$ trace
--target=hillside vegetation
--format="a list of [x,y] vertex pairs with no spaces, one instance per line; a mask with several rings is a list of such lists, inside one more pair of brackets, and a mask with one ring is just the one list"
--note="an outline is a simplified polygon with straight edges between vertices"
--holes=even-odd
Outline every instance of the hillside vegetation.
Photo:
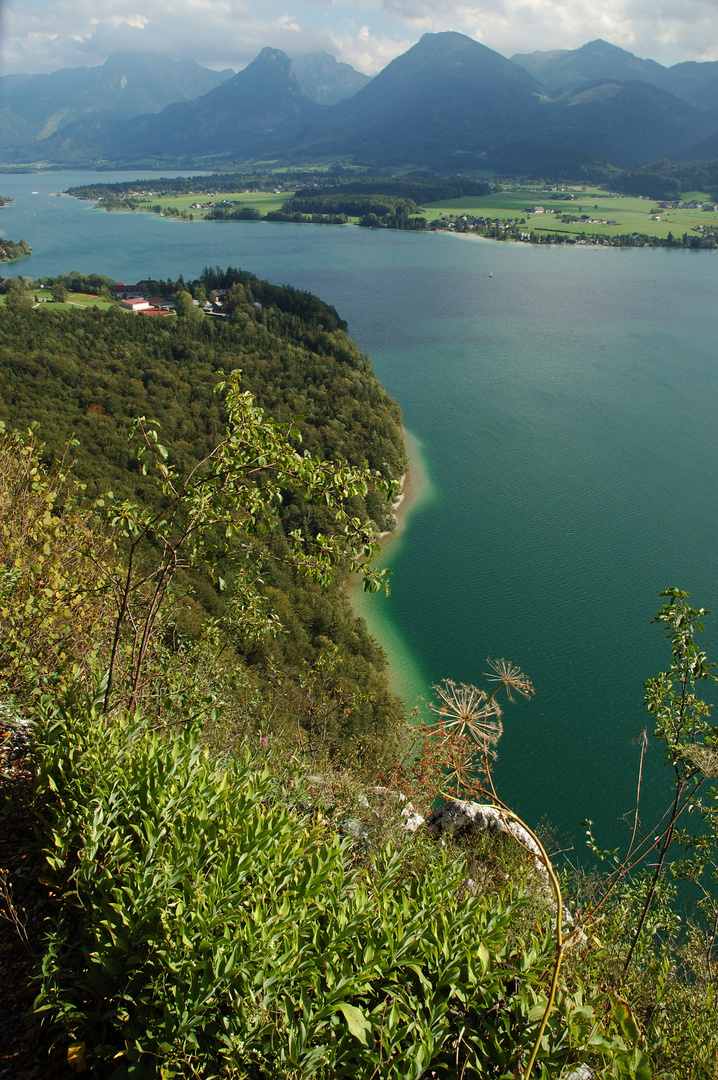
[[[12,289],[0,309],[0,395],[7,431],[0,441],[0,770],[4,787],[2,898],[19,950],[33,942],[37,995],[32,1009],[71,1070],[103,1080],[356,1078],[542,1080],[715,1078],[718,1064],[715,869],[718,732],[699,689],[717,680],[697,641],[705,615],[678,589],[667,590],[656,618],[669,640],[670,664],[646,686],[646,707],[676,780],[674,797],[661,823],[635,826],[626,853],[602,852],[588,829],[595,871],[556,867],[539,835],[504,806],[494,788],[491,767],[511,694],[533,695],[530,679],[505,659],[491,661],[488,688],[440,684],[428,726],[411,728],[381,679],[381,654],[346,606],[339,584],[354,570],[371,590],[387,587],[376,540],[405,465],[398,412],[352,344],[336,311],[307,294],[276,288],[239,271],[207,271],[191,289],[229,288],[228,318],[211,323],[178,287],[179,315],[161,321],[116,310],[49,311]],[[682,922],[674,906],[679,878],[699,886],[701,901]],[[492,823],[488,832],[468,829],[472,819]]]
[[[223,370],[242,369],[242,386],[281,424],[295,424],[301,451],[360,467],[366,462],[386,481],[396,480],[406,470],[400,412],[373,376],[368,360],[357,351],[336,311],[306,293],[272,286],[240,271],[208,272],[196,288],[232,286],[229,318],[211,321],[192,309],[186,317],[160,320],[134,317],[119,310],[30,310],[30,300],[14,299],[0,326],[0,420],[19,431],[36,422],[47,461],[73,439],[74,476],[86,486],[87,498],[98,498],[111,491],[120,499],[158,508],[162,497],[133,456],[126,434],[135,416],[147,416],[158,429],[173,465],[185,476],[216,447],[225,425],[224,406],[215,391]],[[291,572],[269,548],[262,556],[262,589],[280,615],[281,632],[266,642],[234,640],[232,648],[249,662],[258,679],[267,682],[270,663],[280,663],[285,698],[291,683],[300,699],[309,693],[300,687],[316,662],[326,662],[338,650],[333,679],[353,701],[346,724],[364,723],[374,733],[395,721],[399,708],[381,677],[384,656],[352,613],[339,583],[327,591]],[[225,590],[195,569],[177,613],[176,632],[194,639],[205,615],[222,615],[234,575],[225,553],[221,562]],[[280,512],[284,536],[300,526],[316,536],[332,526],[327,509],[305,506],[302,494],[284,490]],[[392,515],[386,492],[370,487],[348,501],[352,516],[384,528]]]

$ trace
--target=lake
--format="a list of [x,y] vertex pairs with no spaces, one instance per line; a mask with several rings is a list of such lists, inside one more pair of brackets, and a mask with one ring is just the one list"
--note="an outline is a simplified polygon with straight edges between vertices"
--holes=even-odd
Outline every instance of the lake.
[[[669,662],[661,631],[650,623],[660,590],[673,585],[690,590],[696,606],[718,607],[718,502],[712,491],[718,469],[718,253],[646,249],[542,248],[452,236],[288,224],[180,222],[151,215],[109,214],[50,192],[98,178],[94,173],[0,177],[0,193],[14,195],[17,203],[1,211],[2,235],[31,243],[36,253],[2,272],[38,276],[74,270],[98,271],[120,279],[196,277],[205,265],[240,266],[277,283],[309,289],[337,307],[360,346],[370,352],[377,375],[403,408],[406,426],[420,442],[430,490],[387,555],[394,573],[391,597],[362,599],[373,628],[391,652],[397,683],[410,701],[442,678],[480,684],[488,656],[507,658],[525,669],[537,687],[535,699],[508,707],[496,775],[499,794],[532,823],[549,818],[560,837],[579,837],[582,818],[594,818],[600,843],[618,844],[626,831],[619,818],[632,810],[638,759],[637,736],[649,719],[642,709],[643,681]],[[662,806],[669,779],[654,746],[647,765],[646,815]],[[706,648],[718,654],[718,614],[704,635]],[[109,183],[123,174],[101,174]]]

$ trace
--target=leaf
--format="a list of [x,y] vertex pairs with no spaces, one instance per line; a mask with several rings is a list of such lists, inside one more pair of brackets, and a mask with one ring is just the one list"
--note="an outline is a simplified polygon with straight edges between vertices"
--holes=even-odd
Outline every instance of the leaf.
[[650,1059],[644,1054],[642,1052],[639,1063],[635,1073],[635,1080],[653,1080],[654,1072]]
[[67,1062],[78,1074],[86,1070],[86,1062],[85,1058],[86,1046],[85,1042],[71,1044],[68,1048],[67,1053]]
[[366,1019],[363,1013],[358,1007],[345,1003],[339,1003],[338,1008],[343,1014],[346,1020],[350,1033],[361,1041],[363,1045],[367,1046],[367,1033],[371,1031],[371,1025]]
[[623,1034],[630,1043],[635,1045],[639,1041],[641,1033],[634,1016],[627,1004],[622,1001],[618,1001],[614,1007],[614,1014]]

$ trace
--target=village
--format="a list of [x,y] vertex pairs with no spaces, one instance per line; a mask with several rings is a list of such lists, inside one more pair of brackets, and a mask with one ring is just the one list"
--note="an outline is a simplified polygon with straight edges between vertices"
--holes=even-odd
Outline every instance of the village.
[[[122,308],[129,311],[150,315],[175,315],[175,301],[173,297],[153,294],[158,283],[151,280],[143,280],[132,286],[120,281],[108,287],[113,298],[119,300]],[[227,314],[223,311],[224,299],[228,290],[221,288],[210,291],[205,302],[194,299],[193,304],[202,310],[206,315],[225,318]]]
[[[173,317],[179,313],[176,293],[182,292],[183,282],[161,282],[151,279],[141,280],[134,284],[118,281],[111,283],[106,278],[100,291],[94,291],[90,283],[83,280],[68,287],[59,280],[46,280],[35,282],[25,279],[22,290],[17,288],[16,279],[12,279],[11,290],[14,296],[19,292],[24,296],[23,303],[36,308],[58,309],[117,308],[137,314],[166,317]],[[206,316],[223,319],[227,317],[224,307],[228,289],[218,288],[210,291],[200,299],[191,298],[192,305]],[[0,304],[6,304],[9,282],[0,277]],[[190,303],[189,293],[182,295],[186,306]]]

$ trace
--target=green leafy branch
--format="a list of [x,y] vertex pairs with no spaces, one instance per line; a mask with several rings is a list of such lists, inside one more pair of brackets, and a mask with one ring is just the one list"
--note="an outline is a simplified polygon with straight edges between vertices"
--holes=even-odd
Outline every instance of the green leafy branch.
[[[116,583],[118,610],[104,692],[104,711],[110,710],[122,633],[128,624],[132,627],[131,670],[128,707],[134,709],[158,615],[178,570],[194,568],[206,562],[215,568],[220,557],[231,552],[245,618],[258,633],[272,629],[274,620],[264,611],[258,587],[260,561],[268,556],[268,540],[279,541],[282,550],[278,556],[320,584],[328,584],[339,567],[349,567],[363,575],[365,589],[388,591],[387,570],[377,570],[371,561],[379,551],[375,524],[353,516],[348,508],[352,499],[374,489],[389,498],[395,486],[377,471],[316,459],[296,448],[302,437],[295,424],[281,425],[267,418],[250,393],[240,389],[240,372],[234,372],[215,389],[224,396],[228,418],[224,438],[185,478],[179,478],[158,435],[158,425],[141,416],[134,423],[128,436],[143,472],[154,471],[165,503],[159,511],[144,508],[125,501],[112,507],[109,520],[128,542],[126,573]],[[304,501],[328,507],[333,523],[332,532],[312,534],[307,528],[292,529],[287,537],[281,530],[279,511],[286,491],[300,491]],[[222,590],[226,584],[215,570],[215,581]],[[144,598],[138,611],[135,597]]]

